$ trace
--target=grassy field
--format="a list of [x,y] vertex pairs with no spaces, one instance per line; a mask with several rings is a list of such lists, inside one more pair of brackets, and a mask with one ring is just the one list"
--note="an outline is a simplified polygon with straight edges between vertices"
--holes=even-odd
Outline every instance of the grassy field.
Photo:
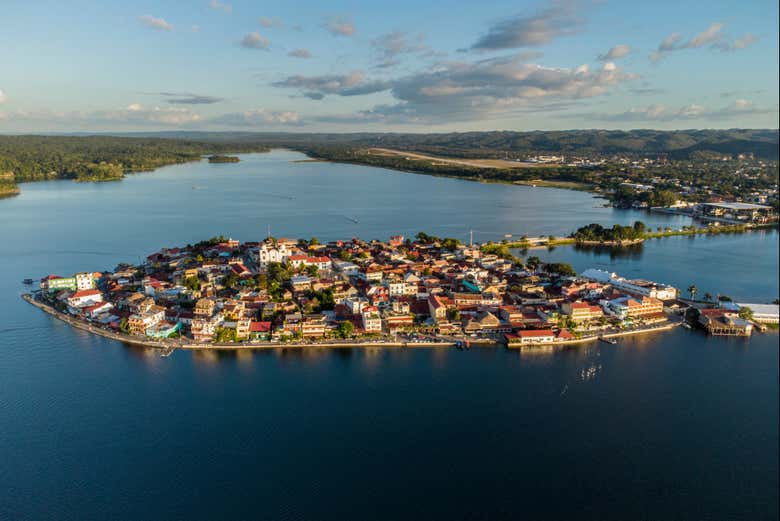
[[560,166],[557,164],[544,164],[495,159],[467,159],[443,157],[385,148],[370,148],[369,153],[377,155],[390,156],[400,156],[417,160],[426,160],[433,163],[446,164],[454,164],[482,168],[543,168],[546,166]]

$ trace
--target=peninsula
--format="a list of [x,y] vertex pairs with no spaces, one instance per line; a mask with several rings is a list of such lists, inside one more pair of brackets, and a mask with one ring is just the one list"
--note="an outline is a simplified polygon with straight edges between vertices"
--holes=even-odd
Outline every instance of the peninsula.
[[[685,307],[675,287],[643,280],[629,280],[594,269],[577,275],[568,264],[545,264],[535,257],[507,260],[491,252],[490,245],[465,245],[456,240],[419,233],[414,240],[395,235],[386,242],[353,240],[322,243],[315,238],[296,240],[270,237],[253,243],[218,237],[182,247],[164,248],[148,256],[141,265],[121,264],[112,271],[78,273],[68,278],[50,275],[41,279],[40,290],[26,300],[82,329],[111,338],[154,347],[215,348],[269,347],[313,345],[392,345],[498,343],[524,348],[570,344],[667,329],[682,322],[677,312]],[[739,309],[717,315],[735,318]],[[739,334],[750,334],[745,321]]]

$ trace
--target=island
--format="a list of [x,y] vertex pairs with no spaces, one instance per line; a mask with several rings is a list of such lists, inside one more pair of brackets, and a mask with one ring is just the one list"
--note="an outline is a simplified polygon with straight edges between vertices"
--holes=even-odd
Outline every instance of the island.
[[[465,347],[482,343],[499,344],[521,349],[546,348],[598,340],[613,343],[615,337],[667,330],[683,323],[683,314],[692,309],[713,307],[695,300],[695,291],[689,288],[691,298],[686,301],[675,287],[646,280],[631,280],[593,268],[578,275],[568,263],[543,263],[536,257],[506,259],[493,253],[490,245],[464,244],[454,238],[441,238],[420,232],[413,240],[397,234],[387,241],[351,239],[322,243],[316,238],[292,240],[272,237],[245,243],[221,236],[180,247],[163,248],[147,256],[141,264],[119,264],[113,271],[77,273],[67,277],[49,275],[40,280],[40,289],[24,296],[25,300],[83,330],[125,342],[167,349],[226,349],[319,346],[406,346],[433,345]],[[692,319],[720,320],[712,328],[720,334],[751,334],[754,318],[737,309],[721,307],[694,315]]]
[[239,157],[234,156],[222,155],[212,155],[208,157],[208,163],[237,163],[240,161]]

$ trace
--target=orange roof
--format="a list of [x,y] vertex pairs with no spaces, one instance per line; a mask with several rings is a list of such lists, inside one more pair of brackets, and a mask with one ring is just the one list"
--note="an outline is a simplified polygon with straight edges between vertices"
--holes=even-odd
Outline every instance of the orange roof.
[[518,335],[522,338],[529,338],[548,337],[555,336],[552,330],[546,329],[548,330],[522,330],[518,331]]
[[97,295],[101,294],[100,290],[94,289],[89,289],[87,290],[83,290],[75,292],[70,298],[78,298]]

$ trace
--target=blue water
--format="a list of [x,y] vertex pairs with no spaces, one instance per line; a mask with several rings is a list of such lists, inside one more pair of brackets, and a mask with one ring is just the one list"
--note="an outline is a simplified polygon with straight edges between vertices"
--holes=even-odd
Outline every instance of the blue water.
[[[562,519],[776,519],[778,515],[778,335],[773,333],[747,339],[712,339],[687,330],[536,355],[494,348],[459,351],[444,349],[316,350],[228,353],[175,353],[170,358],[77,331],[19,300],[22,277],[111,268],[119,261],[133,261],[164,245],[185,244],[219,232],[244,240],[262,238],[268,224],[275,235],[368,238],[420,231],[466,238],[471,227],[488,239],[511,233],[564,235],[584,222],[627,223],[639,218],[655,226],[687,224],[685,220],[603,208],[587,194],[561,190],[490,185],[327,163],[290,163],[299,155],[281,151],[245,157],[239,165],[184,164],[106,184],[59,182],[24,184],[22,196],[0,202],[0,453],[0,519]],[[531,253],[578,267],[603,266],[627,275],[648,277],[760,302],[778,297],[778,236],[769,234],[667,239],[646,244],[640,253],[622,258],[565,248]]]

